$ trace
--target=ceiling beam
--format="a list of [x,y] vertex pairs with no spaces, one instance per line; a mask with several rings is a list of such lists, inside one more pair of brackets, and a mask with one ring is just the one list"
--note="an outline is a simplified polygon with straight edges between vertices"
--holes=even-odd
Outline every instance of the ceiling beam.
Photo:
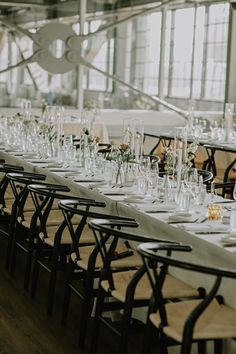
[[11,7],[28,8],[35,8],[46,9],[50,6],[47,5],[34,3],[27,2],[7,1],[0,1],[0,8],[1,6],[6,7],[6,6]]

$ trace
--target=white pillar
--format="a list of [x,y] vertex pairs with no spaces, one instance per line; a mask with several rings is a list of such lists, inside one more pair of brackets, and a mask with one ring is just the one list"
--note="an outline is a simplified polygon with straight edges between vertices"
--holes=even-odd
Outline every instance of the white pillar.
[[234,103],[235,107],[236,105],[236,65],[235,67],[236,59],[236,10],[232,10],[231,16],[231,20],[229,24],[229,28],[230,38],[229,42],[228,61],[229,59],[228,66],[228,74],[227,72],[228,80],[228,86],[226,89],[226,102]]
[[[79,64],[77,68],[77,108],[82,111],[83,109],[83,101],[84,97],[83,90],[83,79],[84,69],[83,65]],[[83,35],[84,33],[85,26],[86,12],[87,4],[87,0],[80,0],[80,35]],[[81,54],[83,57],[83,52],[82,45],[81,46]]]

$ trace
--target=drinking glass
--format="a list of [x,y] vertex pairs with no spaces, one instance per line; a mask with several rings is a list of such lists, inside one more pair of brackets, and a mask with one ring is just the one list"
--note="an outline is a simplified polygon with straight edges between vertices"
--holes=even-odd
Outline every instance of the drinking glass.
[[235,183],[233,191],[233,197],[236,202],[236,183]]
[[138,192],[138,193],[142,195],[146,195],[148,191],[148,180],[146,176],[139,176],[137,180]]
[[230,215],[230,231],[232,232],[236,232],[236,210],[231,210]]

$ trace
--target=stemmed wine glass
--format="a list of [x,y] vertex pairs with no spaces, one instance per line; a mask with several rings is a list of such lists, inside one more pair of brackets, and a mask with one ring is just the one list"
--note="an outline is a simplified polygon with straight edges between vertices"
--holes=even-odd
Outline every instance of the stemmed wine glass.
[[236,202],[236,183],[235,183],[233,191],[233,198]]

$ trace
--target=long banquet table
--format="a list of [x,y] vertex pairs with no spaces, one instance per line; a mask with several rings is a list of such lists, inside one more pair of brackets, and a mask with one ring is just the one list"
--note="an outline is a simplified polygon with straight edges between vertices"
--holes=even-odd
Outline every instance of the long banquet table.
[[[123,215],[135,218],[139,223],[139,232],[147,235],[151,235],[160,238],[175,240],[192,245],[193,250],[190,254],[185,254],[184,258],[206,265],[211,265],[236,269],[236,247],[228,248],[223,248],[220,242],[222,235],[216,234],[204,234],[198,235],[179,227],[178,224],[171,224],[167,223],[167,217],[166,213],[155,213],[149,214],[135,208],[131,205],[124,202],[124,196],[112,196],[104,195],[96,190],[88,188],[88,183],[78,183],[50,171],[41,164],[36,165],[26,161],[21,157],[14,156],[2,150],[0,150],[0,158],[4,159],[9,163],[23,166],[28,171],[45,173],[49,181],[54,183],[65,184],[70,187],[72,194],[83,197],[91,197],[97,200],[106,202],[106,212],[116,215]],[[224,297],[226,303],[236,308],[236,300],[235,293],[236,283],[230,280],[224,280],[221,289],[221,293]],[[206,277],[201,277],[194,275],[187,279],[183,271],[179,276],[195,286],[203,286],[207,287],[211,280]],[[236,353],[236,342],[230,340],[225,342],[224,347],[224,353],[231,354]]]

